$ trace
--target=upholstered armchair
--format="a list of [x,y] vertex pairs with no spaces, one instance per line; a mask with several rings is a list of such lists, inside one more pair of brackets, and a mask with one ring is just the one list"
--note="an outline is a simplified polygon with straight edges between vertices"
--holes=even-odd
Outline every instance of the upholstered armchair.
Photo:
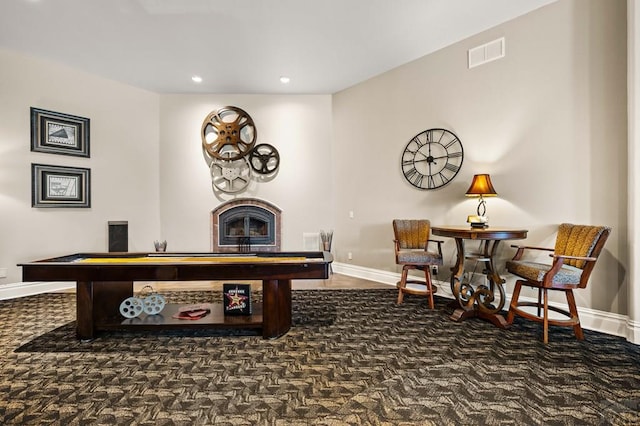
[[[573,292],[574,289],[585,288],[600,253],[611,231],[610,227],[579,225],[564,223],[559,226],[555,249],[525,246],[511,246],[518,249],[512,260],[507,262],[506,269],[520,278],[516,281],[506,322],[511,324],[517,315],[543,324],[543,342],[548,343],[548,325],[572,327],[578,340],[584,339]],[[548,290],[564,292],[567,300],[568,310],[548,304]],[[525,253],[533,250],[550,252],[551,264],[525,260]],[[522,285],[538,289],[537,302],[525,302],[519,301]],[[549,310],[561,314],[560,318],[549,318]],[[529,309],[525,307],[534,307],[535,314]]]
[[[430,239],[431,226],[429,220],[403,220],[395,219],[393,223],[396,264],[402,265],[401,280],[397,283],[398,293],[397,304],[403,303],[404,294],[422,295],[428,297],[430,309],[434,308],[433,294],[438,290],[432,284],[430,267],[434,265],[443,265],[443,260],[441,247],[442,241]],[[408,279],[409,270],[424,270],[425,280]],[[429,251],[430,245],[434,247]]]

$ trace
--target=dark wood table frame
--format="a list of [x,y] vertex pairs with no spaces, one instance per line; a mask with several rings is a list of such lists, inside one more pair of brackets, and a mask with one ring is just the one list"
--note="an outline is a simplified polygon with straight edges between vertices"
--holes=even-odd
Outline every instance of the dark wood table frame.
[[[506,295],[503,284],[505,280],[501,278],[494,264],[494,258],[500,242],[506,240],[523,239],[527,237],[527,230],[502,228],[476,228],[460,226],[433,226],[431,230],[433,235],[454,238],[456,243],[457,251],[457,258],[455,266],[451,270],[451,289],[455,299],[455,309],[450,318],[455,321],[460,321],[472,317],[478,317],[488,320],[498,327],[505,329],[508,325],[504,317],[500,312],[504,307]],[[463,277],[465,270],[465,262],[468,258],[483,263],[483,272],[487,277],[489,285],[473,287],[470,282],[463,282]],[[477,240],[481,242],[480,248],[478,252],[469,253],[465,251],[465,240]],[[500,299],[495,299],[497,289]]]
[[[20,264],[23,269],[23,281],[76,281],[77,316],[76,327],[78,339],[92,340],[100,330],[158,330],[188,328],[252,328],[261,329],[264,338],[276,338],[287,333],[292,324],[291,279],[326,279],[329,275],[329,266],[333,259],[329,252],[288,252],[284,253],[224,254],[214,253],[167,253],[160,255],[156,253],[98,253],[76,254]],[[123,300],[133,295],[133,281],[196,281],[208,281],[229,280],[262,280],[262,303],[254,303],[252,316],[223,316],[222,304],[214,304],[211,314],[199,320],[189,321],[174,319],[170,316],[178,310],[178,305],[168,303],[160,314],[126,319],[120,314],[119,307]],[[135,263],[130,262],[80,263],[75,261],[84,258],[117,258],[155,256],[191,257],[196,256],[234,257],[250,255],[264,257],[300,257],[306,260],[289,261],[231,262],[220,261],[210,262],[172,262],[164,261],[160,263],[145,262]]]

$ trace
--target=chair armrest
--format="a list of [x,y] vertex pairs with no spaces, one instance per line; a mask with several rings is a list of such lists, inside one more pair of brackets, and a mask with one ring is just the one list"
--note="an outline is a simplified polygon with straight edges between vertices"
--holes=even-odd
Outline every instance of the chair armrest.
[[444,242],[443,240],[439,240],[429,239],[427,242],[425,249],[427,252],[429,243],[436,243],[437,245],[437,249],[440,257],[442,258],[442,245]]
[[553,258],[553,262],[549,271],[545,274],[543,282],[543,287],[549,288],[554,287],[553,282],[554,277],[561,269],[564,263],[564,259],[571,259],[578,260],[591,261],[595,262],[597,259],[594,257],[574,256],[568,255],[562,255],[550,254],[549,256]]
[[537,250],[550,251],[554,251],[554,249],[552,248],[541,247],[531,246],[525,246],[515,245],[511,245],[512,248],[520,249]]
[[594,257],[574,256],[569,255],[565,255],[549,254],[549,256],[555,259],[563,259],[561,260],[568,259],[576,260],[593,261],[598,260]]
[[520,260],[524,254],[525,250],[551,251],[552,253],[555,249],[550,248],[531,246],[529,246],[511,245],[512,248],[516,248],[517,249],[516,253],[512,259],[513,260]]

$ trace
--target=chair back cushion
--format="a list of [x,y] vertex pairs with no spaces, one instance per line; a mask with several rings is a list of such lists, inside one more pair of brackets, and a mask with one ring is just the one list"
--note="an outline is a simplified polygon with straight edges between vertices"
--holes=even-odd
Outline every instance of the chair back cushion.
[[[577,225],[564,223],[559,226],[558,233],[554,250],[555,254],[588,257],[593,255],[593,250],[600,237],[607,227],[601,226]],[[565,264],[582,269],[586,263],[584,260],[568,259]]]
[[430,220],[403,220],[395,219],[393,221],[394,235],[399,244],[399,249],[425,249],[430,236]]

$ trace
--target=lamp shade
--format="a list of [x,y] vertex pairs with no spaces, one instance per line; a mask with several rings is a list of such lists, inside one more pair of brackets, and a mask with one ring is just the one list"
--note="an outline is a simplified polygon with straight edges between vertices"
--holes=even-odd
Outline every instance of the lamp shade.
[[496,196],[498,195],[492,184],[489,174],[478,174],[474,176],[471,184],[465,195],[470,197],[481,196]]

